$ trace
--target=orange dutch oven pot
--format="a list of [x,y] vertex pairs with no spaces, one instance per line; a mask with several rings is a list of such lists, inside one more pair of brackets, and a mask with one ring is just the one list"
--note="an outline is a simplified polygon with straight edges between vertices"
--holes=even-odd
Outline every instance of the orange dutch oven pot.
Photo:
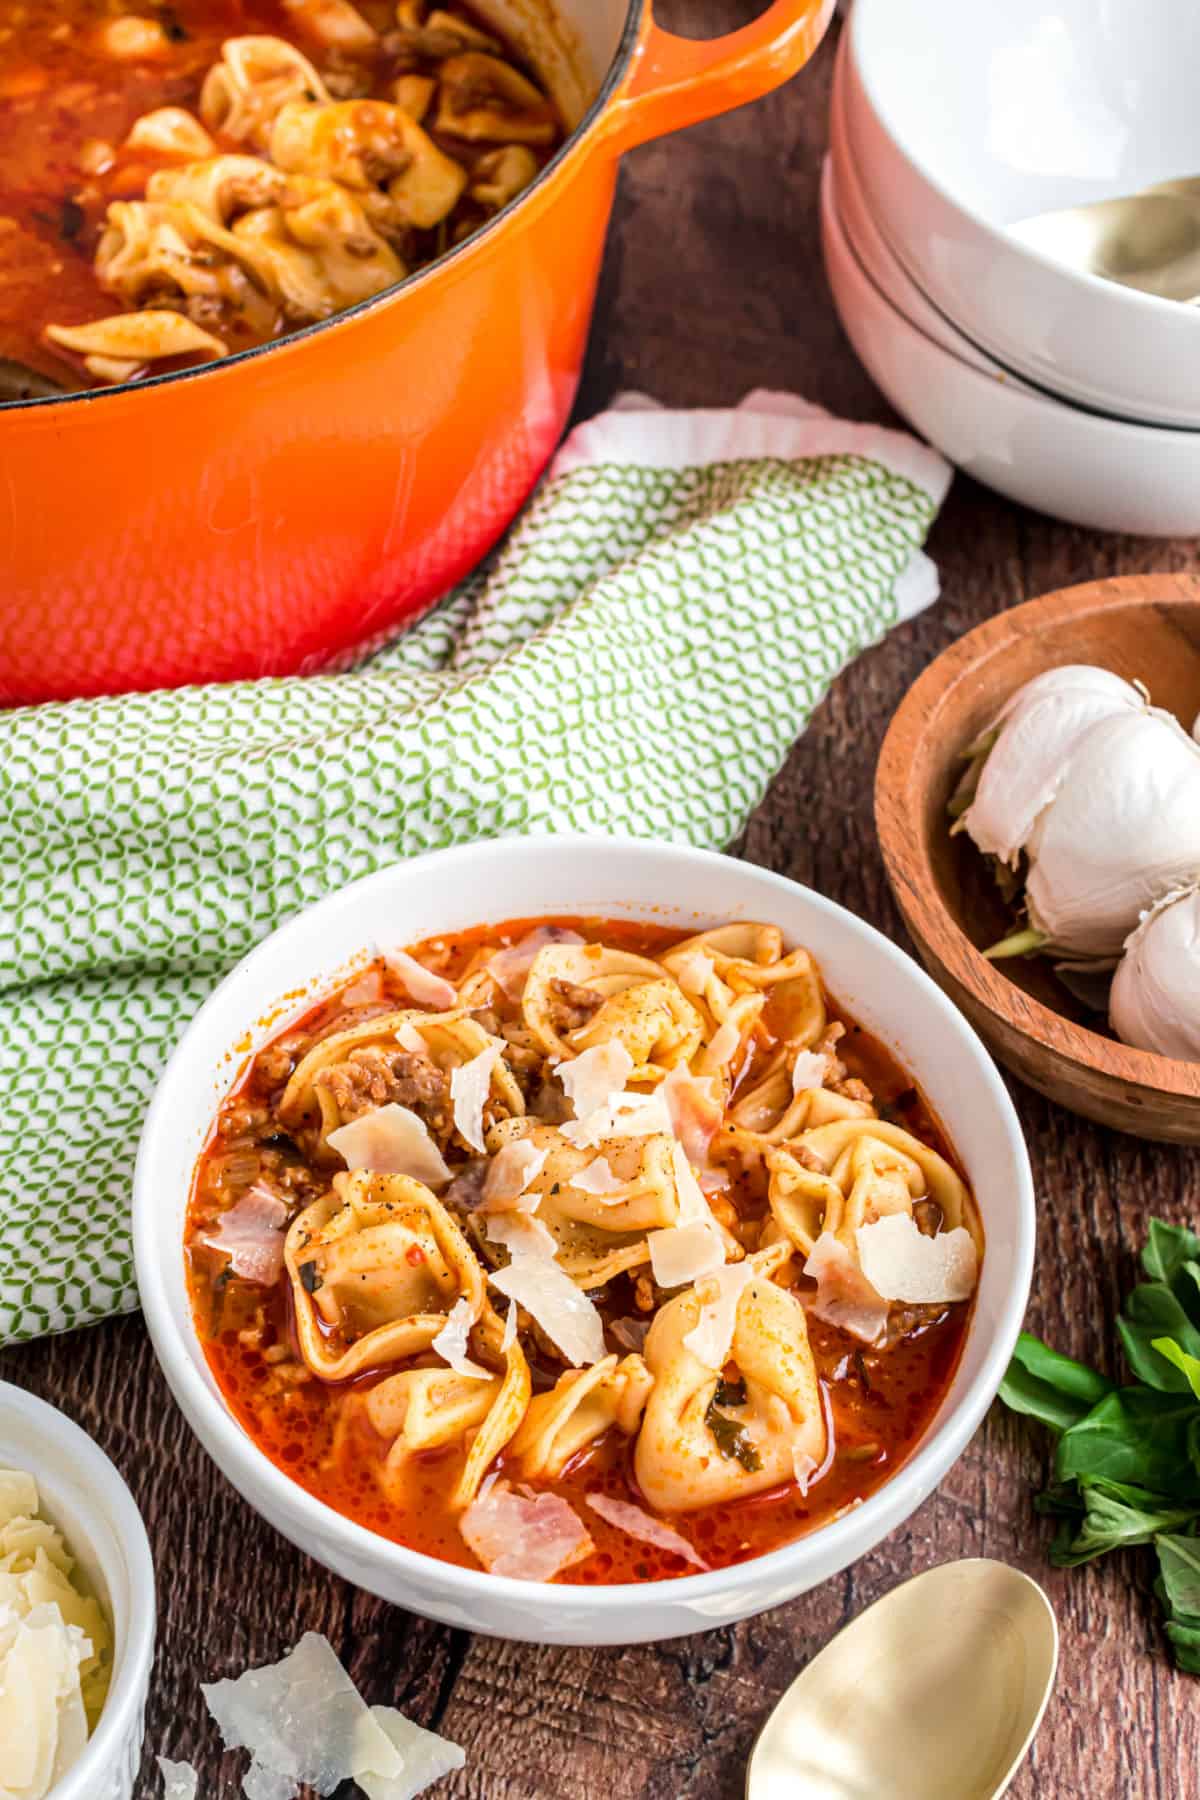
[[[410,620],[480,560],[514,516],[544,468],[566,422],[579,379],[620,154],[629,147],[760,96],[798,71],[819,44],[835,0],[775,0],[755,22],[717,41],[686,41],[657,27],[649,0],[558,0],[567,31],[607,73],[564,148],[519,200],[464,245],[383,295],[279,342],[204,367],[116,389],[0,406],[0,702],[10,703],[314,670]],[[513,13],[533,19],[533,0],[520,0]]]

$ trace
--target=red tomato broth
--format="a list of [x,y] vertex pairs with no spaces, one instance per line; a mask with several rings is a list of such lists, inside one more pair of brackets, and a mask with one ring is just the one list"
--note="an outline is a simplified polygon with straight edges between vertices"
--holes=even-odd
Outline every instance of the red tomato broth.
[[[285,1392],[268,1392],[272,1370],[262,1353],[277,1344],[298,1358],[291,1293],[285,1274],[270,1292],[219,1272],[219,1254],[189,1247],[188,1274],[193,1311],[209,1365],[231,1410],[263,1453],[303,1488],[344,1516],[406,1547],[464,1567],[480,1567],[463,1541],[447,1501],[462,1466],[458,1446],[416,1454],[407,1464],[401,1497],[385,1495],[374,1472],[387,1447],[351,1400],[401,1367],[441,1365],[432,1355],[382,1367],[343,1384],[311,1379]],[[808,1332],[834,1444],[806,1497],[795,1483],[667,1520],[714,1570],[775,1550],[827,1523],[877,1490],[915,1450],[941,1404],[958,1368],[974,1302],[924,1309],[908,1335],[881,1351],[807,1313]],[[562,1584],[599,1585],[681,1577],[697,1572],[683,1557],[640,1543],[602,1519],[586,1504],[589,1493],[645,1504],[634,1477],[631,1440],[614,1430],[575,1458],[559,1479],[536,1487],[562,1495],[587,1524],[596,1553],[555,1577]],[[412,947],[412,955],[457,983],[479,946],[511,943],[538,924],[560,924],[637,954],[655,956],[692,933],[639,922],[558,917],[486,926]],[[962,1171],[922,1094],[884,1045],[859,1026],[826,994],[829,1017],[847,1028],[837,1053],[852,1074],[870,1083],[880,1115],[894,1118]],[[314,1006],[279,1037],[315,1034],[350,1022],[339,993],[357,988],[361,976]],[[200,1160],[185,1233],[189,1241],[216,1216],[197,1191],[205,1168],[222,1149],[218,1127]],[[598,1303],[605,1320],[630,1316],[628,1277],[618,1277],[612,1304]],[[552,1385],[560,1368],[539,1361],[535,1344],[527,1346],[535,1394]],[[412,1005],[401,982],[380,967],[381,1005]],[[762,1217],[766,1203],[735,1186],[731,1193],[743,1219]],[[255,1098],[256,1057],[224,1106]],[[238,1333],[261,1309],[265,1328],[259,1348],[242,1343]],[[495,1466],[517,1482],[524,1478],[501,1457]],[[801,1276],[794,1291],[813,1293],[814,1284]],[[218,1309],[221,1329],[209,1335]]]
[[[227,38],[268,34],[295,44],[323,74],[327,57],[289,14],[283,0],[65,0],[0,0],[0,358],[12,359],[68,387],[94,386],[73,354],[48,344],[41,335],[47,325],[79,325],[128,309],[98,281],[92,263],[110,201],[143,199],[147,180],[157,167],[180,167],[180,158],[126,145],[125,139],[138,118],[157,108],[176,105],[196,114],[203,81]],[[119,61],[96,54],[94,33],[119,15],[158,21],[168,36],[162,54],[142,60]],[[221,334],[232,351],[248,348],[262,339],[233,314],[221,320]],[[389,0],[357,0],[358,9],[382,35],[396,17]],[[386,98],[394,69],[382,53],[372,65],[371,98]],[[432,130],[433,140],[463,161],[494,147],[490,142],[470,146]],[[108,145],[115,153],[109,165],[94,173],[87,166],[89,146]],[[217,134],[217,152],[259,153]],[[444,7],[471,21],[471,6],[458,0],[443,0]],[[500,46],[506,61],[533,75],[509,45]],[[196,359],[157,360],[155,373]],[[535,152],[543,164],[556,146]],[[423,252],[412,266],[430,260]]]

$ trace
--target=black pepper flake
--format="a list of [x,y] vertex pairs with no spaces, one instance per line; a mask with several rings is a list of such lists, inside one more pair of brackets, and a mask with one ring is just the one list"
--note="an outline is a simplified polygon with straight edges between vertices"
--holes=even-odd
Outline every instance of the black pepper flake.
[[315,1260],[310,1260],[299,1265],[299,1274],[302,1287],[310,1295],[315,1294],[323,1285],[323,1279],[316,1265]]

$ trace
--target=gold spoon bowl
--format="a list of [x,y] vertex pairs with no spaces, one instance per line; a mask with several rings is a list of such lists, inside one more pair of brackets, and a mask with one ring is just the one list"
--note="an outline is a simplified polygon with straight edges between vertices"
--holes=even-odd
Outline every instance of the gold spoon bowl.
[[755,1744],[747,1770],[746,1800],[956,1800],[993,1800],[1005,1793],[1041,1722],[1055,1678],[1059,1642],[1055,1616],[1046,1595],[1030,1577],[996,1560],[974,1559],[942,1564],[894,1588],[844,1628],[794,1680],[769,1717]]

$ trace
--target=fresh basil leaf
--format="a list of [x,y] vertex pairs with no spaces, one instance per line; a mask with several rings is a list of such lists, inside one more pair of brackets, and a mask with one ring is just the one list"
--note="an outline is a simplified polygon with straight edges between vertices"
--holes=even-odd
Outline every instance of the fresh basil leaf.
[[1001,1400],[1012,1410],[1032,1417],[1062,1433],[1082,1420],[1095,1405],[1112,1391],[1113,1384],[1100,1374],[1052,1349],[1030,1334],[1021,1333],[999,1391]]
[[1165,1626],[1166,1634],[1173,1647],[1176,1663],[1181,1671],[1200,1676],[1200,1626],[1191,1625],[1169,1619]]
[[1152,1281],[1163,1282],[1172,1286],[1186,1263],[1200,1261],[1200,1238],[1187,1227],[1172,1225],[1155,1218],[1149,1220],[1147,1242],[1142,1253],[1143,1268]]
[[1168,1606],[1173,1615],[1192,1615],[1200,1627],[1200,1538],[1164,1533],[1156,1539],[1161,1576]]
[[1142,1283],[1129,1294],[1118,1327],[1126,1357],[1135,1376],[1149,1386],[1165,1391],[1184,1392],[1190,1385],[1185,1371],[1164,1361],[1154,1344],[1164,1337],[1176,1339],[1191,1356],[1200,1358],[1200,1334],[1173,1290],[1161,1282]]
[[1193,1461],[1194,1428],[1200,1420],[1195,1400],[1190,1393],[1180,1396],[1137,1386],[1111,1391],[1097,1406],[1064,1433],[1056,1451],[1055,1476],[1062,1483],[1093,1476],[1133,1485],[1162,1495],[1172,1501],[1200,1499],[1200,1470]]
[[1060,1566],[1074,1566],[1112,1550],[1150,1542],[1157,1534],[1174,1532],[1200,1515],[1200,1501],[1190,1506],[1173,1506],[1160,1496],[1131,1485],[1090,1479],[1079,1483],[1086,1512],[1074,1535],[1064,1546],[1057,1539],[1052,1551],[1052,1560]]
[[1200,1399],[1200,1358],[1186,1350],[1172,1337],[1158,1337],[1152,1340],[1151,1347],[1160,1356],[1181,1373],[1195,1398]]

